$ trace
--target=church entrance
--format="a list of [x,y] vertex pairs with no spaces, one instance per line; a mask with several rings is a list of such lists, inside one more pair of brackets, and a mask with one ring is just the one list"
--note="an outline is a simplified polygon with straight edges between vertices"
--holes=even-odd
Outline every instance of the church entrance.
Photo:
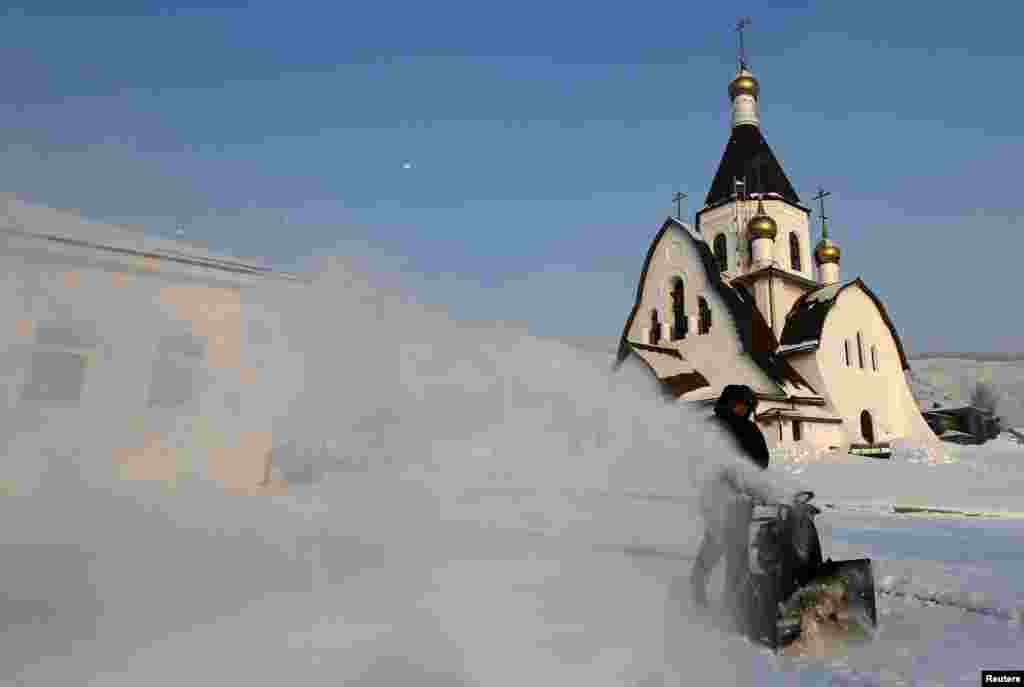
[[861,433],[868,444],[875,444],[875,438],[872,418],[870,414],[867,410],[863,410],[860,417],[861,429]]

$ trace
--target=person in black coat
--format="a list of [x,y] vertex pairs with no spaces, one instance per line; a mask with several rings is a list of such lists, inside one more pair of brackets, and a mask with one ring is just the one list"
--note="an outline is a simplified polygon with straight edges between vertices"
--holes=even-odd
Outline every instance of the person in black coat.
[[729,385],[724,388],[715,406],[715,421],[727,428],[738,444],[743,454],[764,471],[769,465],[769,452],[766,441],[761,431],[751,417],[756,410],[758,402],[755,392],[747,385]]
[[726,462],[709,481],[701,495],[702,507],[706,523],[705,534],[690,577],[693,600],[698,606],[707,606],[707,579],[722,557],[726,557],[724,600],[727,612],[733,613],[735,601],[746,574],[749,530],[753,512],[753,502],[780,503],[788,501],[791,495],[789,488],[782,488],[759,475],[769,466],[769,452],[764,436],[751,418],[757,407],[757,396],[749,386],[729,385],[724,388],[716,404],[711,422],[735,441],[739,460]]

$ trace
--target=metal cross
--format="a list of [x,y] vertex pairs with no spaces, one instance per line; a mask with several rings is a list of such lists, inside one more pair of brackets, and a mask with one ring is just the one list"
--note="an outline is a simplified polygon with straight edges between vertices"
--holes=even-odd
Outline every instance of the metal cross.
[[739,65],[741,70],[746,68],[748,66],[746,57],[743,34],[744,29],[751,24],[751,19],[748,17],[743,17],[737,23],[736,28],[739,38]]
[[687,194],[682,192],[677,192],[673,195],[672,199],[676,204],[677,218],[682,219],[681,205],[683,200],[687,197]]
[[825,214],[824,199],[832,194],[819,186],[818,190],[818,194],[814,196],[812,200],[818,200],[820,203],[820,211],[822,222],[822,234],[823,238],[828,238],[826,219],[827,221],[827,216]]

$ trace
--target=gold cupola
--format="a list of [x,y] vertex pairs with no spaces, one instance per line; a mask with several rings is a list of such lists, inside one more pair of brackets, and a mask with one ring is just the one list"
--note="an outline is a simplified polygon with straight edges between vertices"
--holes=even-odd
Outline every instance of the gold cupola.
[[731,100],[735,100],[740,95],[747,95],[757,99],[759,96],[759,84],[750,71],[744,68],[738,72],[736,76],[730,83],[728,89],[728,93]]
[[747,222],[747,230],[751,240],[762,239],[774,240],[777,237],[778,229],[776,222],[765,211],[762,200],[759,197],[758,202],[757,213]]
[[840,248],[827,237],[823,237],[817,245],[814,253],[816,260],[819,265],[830,263],[839,264],[841,255]]

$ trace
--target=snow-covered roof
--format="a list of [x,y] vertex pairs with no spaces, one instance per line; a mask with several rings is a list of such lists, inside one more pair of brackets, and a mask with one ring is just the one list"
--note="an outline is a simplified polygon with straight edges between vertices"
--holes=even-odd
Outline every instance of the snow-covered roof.
[[781,355],[804,352],[808,352],[816,350],[819,346],[819,340],[812,340],[795,344],[789,344],[780,346],[776,352]]
[[807,293],[797,300],[787,315],[780,342],[781,346],[792,346],[820,340],[825,321],[840,293],[851,286],[856,285],[873,301],[893,337],[904,370],[908,370],[910,366],[897,331],[881,301],[859,277],[851,281],[828,285]]
[[826,301],[831,301],[835,299],[840,290],[852,282],[837,282],[837,283],[825,286],[813,292],[807,294],[806,298],[809,303],[814,304]]

